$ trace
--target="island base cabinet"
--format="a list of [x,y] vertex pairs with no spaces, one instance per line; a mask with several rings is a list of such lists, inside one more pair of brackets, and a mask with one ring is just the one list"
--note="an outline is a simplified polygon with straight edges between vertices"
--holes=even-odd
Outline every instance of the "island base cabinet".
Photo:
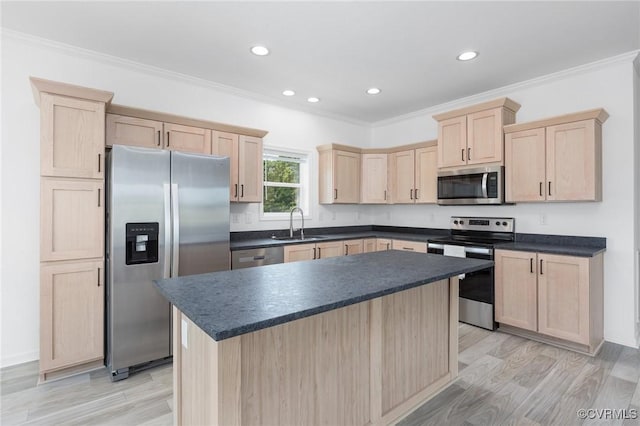
[[396,421],[441,389],[457,376],[457,311],[458,284],[456,277],[264,329],[216,342],[174,307],[174,425],[315,425],[320,424],[343,425],[382,425]]

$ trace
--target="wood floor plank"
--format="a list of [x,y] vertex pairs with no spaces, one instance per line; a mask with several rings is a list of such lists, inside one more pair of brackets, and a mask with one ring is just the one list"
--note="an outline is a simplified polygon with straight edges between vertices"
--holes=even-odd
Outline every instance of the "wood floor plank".
[[494,332],[489,335],[472,346],[464,350],[459,349],[459,361],[463,362],[467,364],[471,364],[479,358],[485,355],[498,346],[511,336],[500,332]]
[[636,382],[640,379],[640,349],[624,347],[617,361],[611,371],[611,375],[627,381]]
[[477,327],[470,327],[474,329],[459,337],[459,352],[462,352],[477,343],[481,340],[489,336],[491,333],[490,331]]
[[[610,374],[593,404],[594,408],[617,410],[628,409],[636,386],[636,383],[621,379]],[[601,418],[588,421],[589,425],[622,425],[623,419]]]
[[627,415],[628,419],[627,417],[623,422],[623,426],[638,426],[640,423],[640,406],[634,405],[630,405],[628,408]]

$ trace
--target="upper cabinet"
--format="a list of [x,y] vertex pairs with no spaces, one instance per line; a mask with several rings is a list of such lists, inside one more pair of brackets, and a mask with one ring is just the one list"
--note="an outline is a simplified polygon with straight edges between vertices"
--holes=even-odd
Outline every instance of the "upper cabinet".
[[447,168],[483,164],[503,164],[503,125],[515,123],[515,114],[521,106],[507,97],[450,112],[433,116],[438,122],[438,168]]
[[319,203],[324,204],[353,203],[359,203],[360,199],[360,169],[361,155],[359,149],[341,145],[331,144],[316,147],[319,153]]
[[361,167],[362,171],[361,184],[361,194],[360,203],[365,204],[386,204],[388,201],[388,178],[387,174],[388,168],[388,153],[363,153],[361,159]]
[[41,112],[41,176],[89,178],[102,179],[104,175],[104,160],[105,138],[104,132],[105,120],[105,102],[72,98],[49,93],[41,93],[39,97]]
[[214,131],[212,138],[212,154],[215,155],[230,157],[230,202],[262,202],[263,172],[263,147],[261,138]]
[[165,144],[165,148],[169,150],[206,154],[211,154],[211,130],[207,129],[170,123],[164,123]]
[[107,114],[106,126],[107,144],[109,146],[116,144],[173,150],[187,152],[206,154],[211,154],[211,130],[203,128],[156,121],[152,120],[113,114]]
[[507,202],[545,201],[600,201],[602,197],[602,146],[601,127],[609,115],[602,109],[596,109],[534,122],[505,126],[505,185]]
[[262,137],[267,133],[259,130],[194,119],[116,105],[110,105],[106,123],[107,146],[118,144],[171,150],[230,157],[230,202],[262,202],[263,180],[262,172],[263,162],[263,146]]
[[437,200],[437,148],[435,140],[434,141],[417,144],[415,149],[408,149],[391,153],[390,155],[391,196],[392,203],[435,203]]

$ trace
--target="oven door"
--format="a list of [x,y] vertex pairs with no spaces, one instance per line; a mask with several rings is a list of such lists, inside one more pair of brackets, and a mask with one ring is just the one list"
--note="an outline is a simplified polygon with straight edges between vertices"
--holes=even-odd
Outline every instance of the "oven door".
[[[494,318],[494,266],[474,272],[465,274],[463,279],[459,279],[459,321],[491,330],[496,330],[496,325]],[[486,247],[465,247],[465,257],[489,260],[493,260],[493,249]],[[428,252],[436,254],[444,254],[444,244],[440,243],[428,243]]]
[[501,204],[504,202],[503,191],[503,179],[502,166],[492,167],[439,172],[437,182],[438,200],[438,204],[444,205],[487,204]]

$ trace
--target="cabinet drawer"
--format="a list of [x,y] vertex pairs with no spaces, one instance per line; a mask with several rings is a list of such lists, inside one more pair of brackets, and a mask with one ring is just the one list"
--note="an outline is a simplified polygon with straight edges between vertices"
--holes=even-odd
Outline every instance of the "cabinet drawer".
[[402,240],[393,240],[392,247],[394,250],[413,251],[421,253],[427,253],[427,243],[423,242],[408,241]]

